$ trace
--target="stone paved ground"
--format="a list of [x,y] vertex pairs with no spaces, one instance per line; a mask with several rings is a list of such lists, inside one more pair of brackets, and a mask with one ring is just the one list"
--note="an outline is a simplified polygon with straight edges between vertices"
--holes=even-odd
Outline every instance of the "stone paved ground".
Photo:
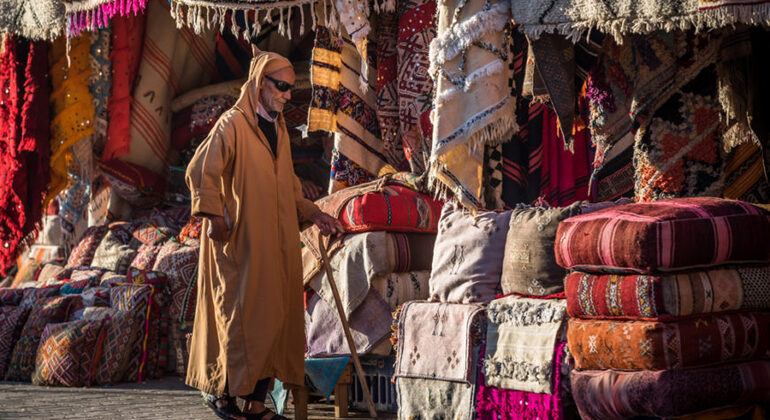
[[[217,420],[216,416],[202,404],[199,392],[184,385],[181,377],[167,377],[162,379],[141,383],[123,384],[107,387],[77,388],[45,387],[36,386],[26,383],[0,382],[0,419],[154,419]],[[312,404],[309,408],[309,419],[334,419],[333,405],[321,404]],[[292,418],[293,411],[290,403],[285,416]],[[361,413],[351,412],[351,416],[361,417]]]

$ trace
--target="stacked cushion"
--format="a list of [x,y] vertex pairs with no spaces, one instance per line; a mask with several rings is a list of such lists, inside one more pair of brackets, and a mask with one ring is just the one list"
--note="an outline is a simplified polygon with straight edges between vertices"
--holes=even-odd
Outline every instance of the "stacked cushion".
[[57,385],[73,387],[77,386],[90,385],[92,373],[96,362],[95,358],[103,325],[103,321],[83,320],[69,322],[48,324],[42,334],[36,360],[32,383],[36,385]]
[[757,232],[770,232],[770,213],[744,202],[714,198],[683,198],[625,205],[574,217],[560,223],[556,238],[556,260],[562,267],[584,271],[619,271],[647,273],[704,267],[732,263],[762,263],[770,261],[770,241]]
[[[569,315],[568,343],[579,373],[573,373],[572,386],[581,415],[588,419],[624,418],[638,415],[662,417],[679,416],[731,404],[761,403],[769,398],[770,380],[763,360],[770,358],[770,316],[769,281],[770,246],[764,238],[770,234],[770,213],[743,202],[713,198],[685,198],[624,205],[566,219],[559,225],[555,247],[556,259],[563,267],[575,270],[564,279]],[[731,384],[726,387],[698,381],[708,378]]]
[[163,272],[168,276],[171,299],[170,316],[180,323],[194,319],[197,290],[197,281],[199,249],[173,242],[167,242],[160,250],[154,267],[155,271]]
[[107,232],[107,226],[94,226],[87,229],[77,246],[72,251],[65,267],[70,268],[81,266],[90,266],[94,256],[96,249],[104,236]]
[[363,194],[348,201],[341,213],[339,218],[348,232],[361,232],[383,230],[395,232],[418,232],[435,233],[443,202],[439,201],[401,185],[386,185],[381,190]]
[[22,329],[26,322],[31,307],[9,306],[2,306],[0,309],[0,377],[5,377],[8,365],[14,346],[18,339]]

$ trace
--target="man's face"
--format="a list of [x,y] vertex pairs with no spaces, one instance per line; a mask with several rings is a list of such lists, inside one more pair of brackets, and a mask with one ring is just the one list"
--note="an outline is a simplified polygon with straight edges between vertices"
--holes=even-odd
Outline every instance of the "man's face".
[[291,99],[291,89],[281,92],[276,86],[276,82],[269,79],[271,78],[278,82],[283,81],[289,85],[293,86],[295,82],[295,75],[293,69],[287,67],[268,75],[269,77],[263,77],[260,92],[260,101],[263,107],[270,113],[278,113],[282,112],[285,103]]

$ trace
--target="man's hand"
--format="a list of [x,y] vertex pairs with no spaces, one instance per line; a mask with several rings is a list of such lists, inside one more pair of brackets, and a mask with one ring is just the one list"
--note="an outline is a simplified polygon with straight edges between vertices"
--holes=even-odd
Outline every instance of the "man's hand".
[[340,234],[344,233],[344,228],[339,220],[321,211],[317,211],[311,218],[311,221],[318,227],[323,235]]
[[215,241],[222,242],[226,240],[229,234],[229,230],[224,217],[220,216],[209,216],[208,219],[209,220],[208,233],[209,238]]
[[300,178],[301,187],[302,187],[303,196],[308,199],[313,201],[320,197],[322,192],[322,188],[314,183],[312,181]]

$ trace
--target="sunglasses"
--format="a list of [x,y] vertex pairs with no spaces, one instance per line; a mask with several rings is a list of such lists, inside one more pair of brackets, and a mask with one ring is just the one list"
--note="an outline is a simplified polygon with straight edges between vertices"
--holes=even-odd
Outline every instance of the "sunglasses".
[[288,91],[294,87],[290,84],[284,81],[276,79],[266,74],[263,76],[273,83],[277,90],[281,92],[285,92]]

